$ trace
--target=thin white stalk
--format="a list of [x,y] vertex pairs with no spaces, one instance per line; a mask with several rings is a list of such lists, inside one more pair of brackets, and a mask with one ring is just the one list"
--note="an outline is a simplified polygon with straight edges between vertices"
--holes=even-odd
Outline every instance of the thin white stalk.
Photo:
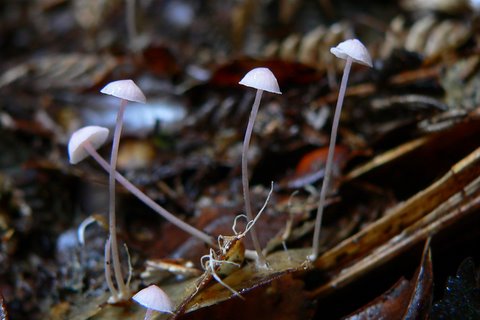
[[329,187],[332,169],[337,134],[343,102],[345,94],[350,71],[353,60],[351,58],[347,58],[341,83],[337,102],[331,132],[330,141],[326,165],[325,173],[321,190],[317,212],[313,240],[312,253],[309,257],[309,260],[313,261],[317,258],[319,250],[320,228],[321,230],[322,219],[325,203],[326,195]]
[[111,245],[113,268],[115,277],[117,284],[120,299],[128,298],[129,294],[129,288],[126,287],[123,277],[119,256],[116,229],[115,206],[115,177],[119,146],[120,138],[123,125],[123,117],[127,102],[126,100],[122,99],[120,107],[117,115],[115,129],[113,139],[110,162],[109,181],[109,229]]
[[[218,247],[212,237],[188,224],[171,213],[158,204],[149,197],[119,173],[115,171],[115,176],[116,180],[141,201],[164,218],[182,230],[191,235],[208,244],[213,247]],[[83,144],[83,146],[93,159],[96,160],[103,169],[108,172],[110,171],[110,165],[98,153],[89,142]]]
[[[243,144],[242,155],[242,181],[246,214],[249,221],[253,220],[253,215],[250,196],[249,186],[248,163],[248,151],[255,120],[257,115],[263,90],[257,90],[256,96],[254,102],[249,119],[246,130]],[[262,267],[266,267],[266,259],[262,252],[261,248],[255,228],[254,226],[251,231],[251,236],[254,247],[258,255],[258,264]]]
[[[110,239],[109,238],[106,240],[104,252],[105,253],[104,262],[105,270],[105,274],[107,285],[112,295],[113,300],[115,300],[118,295],[118,293],[114,286],[112,281],[111,266],[111,259],[110,255],[111,251],[110,243]],[[115,302],[117,301],[112,301]]]
[[154,310],[149,308],[148,308],[145,315],[144,320],[150,320],[152,319],[154,314]]

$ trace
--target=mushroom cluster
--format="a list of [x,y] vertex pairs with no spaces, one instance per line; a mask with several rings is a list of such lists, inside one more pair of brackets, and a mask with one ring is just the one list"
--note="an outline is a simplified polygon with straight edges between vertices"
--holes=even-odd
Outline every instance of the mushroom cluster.
[[[125,283],[120,262],[116,232],[115,201],[115,186],[116,180],[139,199],[167,220],[186,232],[215,248],[219,248],[212,237],[186,223],[159,205],[129,181],[116,170],[119,146],[123,122],[123,117],[128,101],[146,103],[145,96],[138,86],[131,80],[119,80],[107,84],[100,92],[120,98],[120,106],[117,115],[111,151],[110,162],[103,159],[97,151],[107,141],[109,134],[109,129],[97,126],[86,126],[73,133],[68,145],[68,151],[70,162],[76,164],[90,156],[105,170],[109,173],[109,236],[105,244],[105,273],[107,285],[111,293],[110,303],[124,301],[130,298],[129,282]],[[257,90],[245,133],[241,157],[242,181],[245,209],[247,221],[247,229],[237,240],[243,237],[250,229],[253,244],[256,252],[255,258],[258,266],[263,268],[268,267],[266,258],[262,251],[254,225],[260,216],[266,205],[266,203],[258,215],[254,216],[250,197],[248,167],[248,153],[250,142],[262,95],[264,91],[281,94],[277,80],[271,71],[267,68],[255,68],[247,73],[238,83]],[[312,252],[307,258],[312,261],[318,257],[320,231],[325,200],[329,186],[332,169],[336,139],[340,117],[350,71],[353,62],[372,67],[372,61],[368,52],[361,42],[356,39],[351,39],[341,43],[336,47],[331,49],[331,53],[346,61],[333,121],[325,172],[315,224]],[[151,319],[154,311],[171,313],[173,309],[172,303],[166,293],[154,284],[136,293],[132,299],[139,303],[147,308],[145,320]],[[111,281],[115,279],[116,285]]]

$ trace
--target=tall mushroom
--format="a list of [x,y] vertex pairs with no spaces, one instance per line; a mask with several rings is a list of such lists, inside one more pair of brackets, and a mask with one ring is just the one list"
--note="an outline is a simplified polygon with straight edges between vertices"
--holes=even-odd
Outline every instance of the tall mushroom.
[[318,257],[320,232],[325,201],[327,191],[329,187],[330,180],[333,164],[334,153],[338,128],[342,107],[347,85],[348,79],[352,64],[354,62],[370,67],[372,67],[372,60],[365,46],[358,39],[351,39],[345,41],[330,49],[331,53],[335,55],[338,58],[346,60],[335,111],[332,127],[329,147],[324,178],[321,190],[315,224],[313,240],[312,253],[308,258],[312,261]]
[[[70,163],[76,164],[88,157],[89,155],[95,160],[109,173],[111,168],[108,162],[101,157],[96,150],[104,144],[108,137],[109,131],[107,128],[96,126],[86,126],[74,132],[71,137],[68,144],[68,151]],[[115,171],[114,176],[122,185],[140,200],[167,220],[186,232],[212,246],[215,248],[216,244],[210,236],[181,220],[159,205],[119,173]],[[118,255],[118,251],[111,250],[111,238],[109,237],[106,242],[105,247],[105,273],[107,285],[111,293],[109,302],[113,303],[127,298],[120,290],[120,285],[117,281],[117,289],[112,282],[110,265],[111,255]],[[129,288],[125,284],[126,292],[130,292]],[[118,257],[113,259],[119,261]]]
[[132,298],[132,299],[147,309],[144,320],[148,320],[152,319],[154,310],[155,311],[166,313],[173,313],[173,305],[169,297],[162,289],[155,285],[151,285],[136,293]]
[[[95,150],[99,148],[104,144],[108,137],[109,130],[105,128],[97,126],[88,126],[80,129],[73,133],[69,141],[68,148],[70,163],[76,164],[85,159],[90,154],[94,153],[93,158],[96,158],[95,154],[101,158]],[[106,240],[105,249],[105,258],[104,262],[105,268],[105,274],[107,285],[111,293],[111,297],[114,302],[119,295],[119,293],[113,284],[112,281],[110,265],[110,255],[111,251],[110,247],[111,243],[110,238]]]
[[118,155],[119,142],[123,125],[123,117],[127,102],[129,101],[145,103],[146,99],[143,93],[133,81],[129,79],[127,80],[120,80],[112,82],[106,85],[100,92],[106,94],[114,96],[121,99],[119,111],[117,115],[112,147],[110,163],[109,182],[109,233],[113,262],[113,269],[119,292],[118,297],[111,300],[115,301],[121,301],[129,298],[130,293],[124,281],[119,258],[116,231],[115,204],[115,174]]
[[[263,91],[267,91],[272,93],[281,94],[277,80],[271,71],[267,68],[255,68],[250,71],[243,77],[239,83],[240,84],[257,89],[256,95],[247,126],[244,139],[242,151],[242,181],[246,214],[249,221],[253,221],[254,217],[253,216],[249,188],[248,165],[248,151],[254,124],[258,111]],[[262,252],[256,231],[254,226],[251,231],[251,235],[253,244],[258,256],[258,264],[264,268],[266,265],[266,259]]]

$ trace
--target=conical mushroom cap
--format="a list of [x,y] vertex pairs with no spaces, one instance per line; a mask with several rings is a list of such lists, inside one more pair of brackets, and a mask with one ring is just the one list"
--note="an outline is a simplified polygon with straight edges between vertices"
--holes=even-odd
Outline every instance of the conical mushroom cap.
[[134,295],[132,299],[143,306],[148,309],[152,309],[156,311],[168,313],[172,313],[173,309],[172,303],[169,297],[162,289],[155,285],[151,285],[143,289]]
[[96,126],[88,126],[80,129],[74,132],[71,137],[68,144],[68,152],[71,165],[72,164],[76,164],[84,159],[90,155],[88,153],[82,145],[87,141],[89,141],[93,147],[93,148],[98,149],[104,144],[108,137],[109,131],[107,128]]
[[260,90],[262,90],[278,94],[281,94],[278,84],[277,80],[272,72],[267,68],[262,67],[256,68],[250,71],[243,77],[239,83],[240,84]]
[[131,80],[127,79],[128,80],[120,80],[111,82],[106,85],[100,92],[106,94],[114,96],[118,98],[130,101],[142,103],[146,103],[146,97],[138,86]]
[[362,64],[367,66],[372,67],[372,60],[365,46],[357,39],[350,39],[345,41],[330,49],[330,52],[340,59],[347,59],[348,57],[352,58],[354,62]]

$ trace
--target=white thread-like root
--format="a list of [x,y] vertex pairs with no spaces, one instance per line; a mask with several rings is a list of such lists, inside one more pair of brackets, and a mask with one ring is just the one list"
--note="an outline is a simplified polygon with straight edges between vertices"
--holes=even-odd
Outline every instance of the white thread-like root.
[[240,267],[240,264],[230,261],[217,259],[214,249],[210,249],[209,255],[205,255],[201,257],[201,264],[205,271],[209,272],[216,281],[235,295],[244,300],[244,297],[238,292],[223,281],[218,275],[215,270],[216,267],[221,265],[225,263],[234,265]]
[[[265,210],[268,203],[273,192],[273,181],[271,187],[264,204],[253,220],[248,221],[248,217],[244,214],[236,215],[232,228],[235,236],[227,236],[219,235],[217,240],[221,255],[225,256],[229,248],[228,245],[235,241],[240,241],[251,229]],[[235,295],[242,299],[245,299],[241,294],[224,282],[216,272],[215,269],[223,264],[229,264],[234,265],[240,268],[241,264],[232,261],[224,260],[220,260],[214,250],[210,248],[210,253],[201,257],[200,261],[203,268],[206,272],[210,273],[215,280],[230,291]],[[246,229],[242,232],[238,232],[236,229],[238,218],[244,218],[247,220]],[[199,290],[198,286],[196,290]]]
[[[266,199],[262,207],[254,219],[249,221],[247,216],[243,214],[238,215],[235,217],[232,229],[234,233],[237,238],[241,238],[245,236],[247,232],[251,229],[262,214],[265,210],[272,194],[273,192],[273,187],[274,185],[272,181],[271,183],[271,187],[268,194]],[[246,227],[244,231],[239,233],[236,229],[237,220],[240,218],[244,218],[248,221]]]

